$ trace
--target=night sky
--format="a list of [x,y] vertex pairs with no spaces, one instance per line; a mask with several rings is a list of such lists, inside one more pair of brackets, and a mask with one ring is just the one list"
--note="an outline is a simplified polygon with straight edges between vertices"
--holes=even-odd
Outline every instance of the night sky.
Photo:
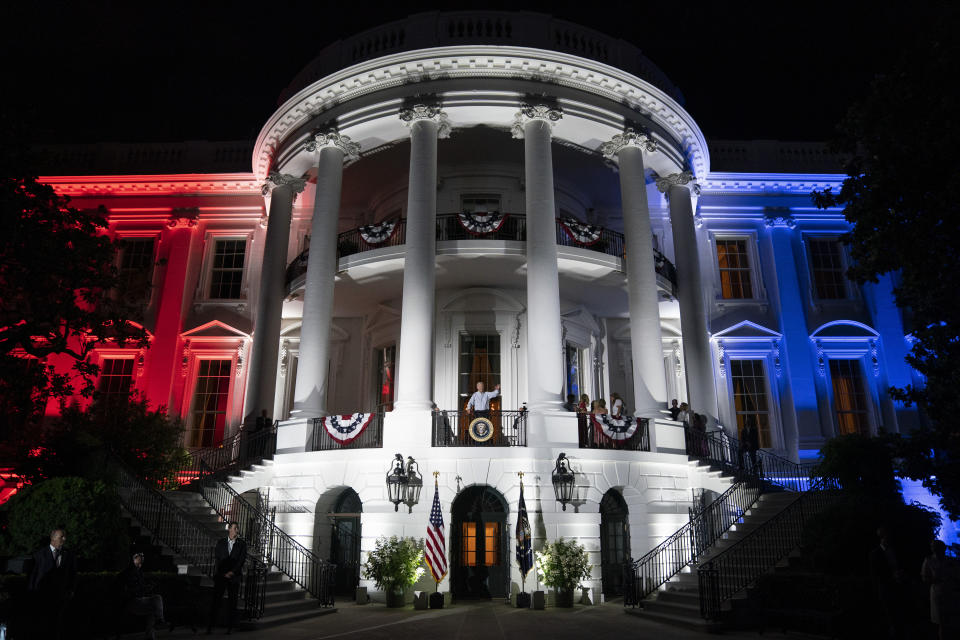
[[[434,6],[376,2],[226,3],[30,1],[4,2],[2,24],[5,96],[2,107],[29,123],[32,142],[146,142],[253,139],[277,105],[277,97],[293,76],[330,42]],[[890,66],[905,41],[921,36],[930,12],[923,3],[776,2],[746,3],[656,2],[604,3],[473,3],[457,6],[541,11],[622,38],[639,46],[685,94],[686,106],[710,139],[827,140],[850,103],[867,91],[872,76]]]

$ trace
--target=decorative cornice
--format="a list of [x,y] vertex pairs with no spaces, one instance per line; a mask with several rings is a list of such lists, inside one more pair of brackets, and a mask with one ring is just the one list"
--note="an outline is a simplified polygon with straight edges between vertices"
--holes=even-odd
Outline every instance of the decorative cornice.
[[650,153],[657,151],[658,147],[658,143],[646,134],[628,128],[621,134],[617,134],[609,141],[602,144],[599,148],[600,152],[607,158],[611,159],[617,155],[622,148],[629,147],[637,147]]
[[360,154],[360,145],[352,141],[349,136],[341,135],[335,130],[331,129],[323,132],[316,133],[304,146],[305,150],[309,152],[319,152],[324,148],[331,147],[336,148],[341,150],[347,160],[353,160],[358,158]]
[[226,174],[213,174],[193,174],[74,176],[45,176],[38,178],[39,182],[51,185],[58,194],[74,197],[141,195],[161,196],[237,194],[242,195],[259,195],[260,186],[252,173]]
[[[668,194],[669,190],[671,186],[686,186],[694,180],[694,175],[690,170],[678,173],[674,173],[667,176],[656,176],[656,184],[657,188],[661,193]],[[697,195],[699,193],[698,184],[694,183],[691,187]]]
[[425,120],[429,120],[435,122],[438,128],[437,133],[438,138],[442,139],[449,138],[451,131],[451,126],[447,115],[440,106],[424,104],[416,104],[400,110],[399,115],[400,119],[409,127],[418,121]]
[[305,189],[306,183],[304,179],[293,176],[289,174],[282,174],[274,171],[269,174],[269,176],[261,188],[261,192],[263,196],[270,195],[274,189],[282,187],[290,187],[294,196],[300,193]]
[[562,110],[555,106],[541,103],[535,104],[523,103],[515,116],[511,131],[514,138],[522,139],[524,136],[524,127],[528,122],[536,120],[546,122],[552,129],[552,124],[560,120],[563,116]]

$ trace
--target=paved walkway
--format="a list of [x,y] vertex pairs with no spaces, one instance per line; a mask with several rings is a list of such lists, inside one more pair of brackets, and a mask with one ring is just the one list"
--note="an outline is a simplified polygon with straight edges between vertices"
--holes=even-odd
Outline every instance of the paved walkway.
[[[534,637],[562,640],[596,640],[600,638],[648,638],[659,640],[703,639],[709,637],[703,633],[648,621],[626,614],[621,605],[577,606],[572,609],[549,608],[543,611],[519,610],[498,602],[455,605],[441,610],[415,611],[411,607],[390,610],[381,604],[358,605],[338,604],[336,613],[261,631],[238,631],[233,634],[245,640],[264,639],[303,640],[423,640],[427,638],[465,640],[529,640]],[[761,636],[756,633],[727,633],[724,638],[748,638],[752,640],[776,638],[802,639],[802,634],[781,634],[768,632]],[[172,633],[158,632],[159,639],[194,637],[190,630],[177,629]],[[221,628],[212,637],[226,637]],[[124,638],[137,638],[143,635],[129,635]]]

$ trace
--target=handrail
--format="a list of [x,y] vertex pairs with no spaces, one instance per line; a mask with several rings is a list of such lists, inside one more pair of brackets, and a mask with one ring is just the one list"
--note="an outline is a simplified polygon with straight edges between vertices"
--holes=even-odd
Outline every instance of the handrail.
[[590,420],[591,413],[577,412],[578,430],[578,448],[595,449],[625,450],[632,451],[650,451],[649,424],[649,418],[637,418],[638,424],[636,430],[629,438],[622,440],[614,440],[604,436]]
[[[119,459],[113,458],[117,479],[116,490],[118,498],[125,509],[152,535],[153,539],[170,549],[207,577],[213,578],[216,566],[214,553],[219,537],[211,531],[196,522],[191,516],[156,489],[139,478]],[[251,619],[261,617],[264,609],[266,568],[263,562],[249,555],[244,570],[244,614]]]
[[688,456],[704,460],[738,476],[745,474],[759,474],[765,482],[790,491],[804,491],[810,484],[810,473],[813,465],[799,464],[769,451],[759,449],[753,454],[736,438],[730,437],[723,431],[703,432],[687,427],[685,431],[686,449]]
[[709,505],[692,517],[689,522],[641,558],[625,566],[624,606],[635,606],[684,568],[695,564],[702,553],[719,539],[733,525],[741,521],[744,515],[755,503],[761,494],[761,483],[754,481],[736,482]]
[[251,548],[266,566],[274,566],[318,601],[321,606],[332,606],[334,602],[335,565],[320,558],[295,540],[262,511],[245,499],[226,482],[219,480],[216,472],[201,459],[196,461],[201,473],[194,486],[220,517],[225,521],[236,521],[247,534],[247,539],[252,541]]
[[225,440],[219,446],[187,450],[188,457],[177,471],[170,477],[164,480],[161,485],[162,490],[174,489],[181,485],[196,481],[199,477],[200,471],[196,461],[202,460],[206,466],[221,475],[233,472],[249,464],[270,458],[275,454],[277,429],[273,426],[259,431],[248,431],[243,429],[233,436]]
[[493,427],[489,432],[471,432],[469,426],[476,416],[472,412],[466,411],[437,410],[433,412],[432,427],[432,447],[502,447],[527,446],[527,409],[520,410],[489,410],[489,417]]
[[782,511],[759,527],[726,549],[709,558],[704,565],[698,568],[698,588],[702,618],[715,621],[720,615],[722,605],[736,594],[748,587],[794,549],[801,544],[804,524],[812,517],[822,512],[832,501],[838,488],[835,480],[819,477],[808,490],[801,493]]

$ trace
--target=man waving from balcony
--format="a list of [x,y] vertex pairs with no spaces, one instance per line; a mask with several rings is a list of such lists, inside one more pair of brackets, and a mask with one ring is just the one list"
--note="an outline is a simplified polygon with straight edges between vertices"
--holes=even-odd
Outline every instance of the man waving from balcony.
[[472,395],[467,405],[467,410],[475,414],[476,417],[489,417],[489,408],[490,400],[500,395],[500,384],[496,385],[494,390],[489,392],[484,391],[484,382],[477,382],[476,389],[478,390]]

